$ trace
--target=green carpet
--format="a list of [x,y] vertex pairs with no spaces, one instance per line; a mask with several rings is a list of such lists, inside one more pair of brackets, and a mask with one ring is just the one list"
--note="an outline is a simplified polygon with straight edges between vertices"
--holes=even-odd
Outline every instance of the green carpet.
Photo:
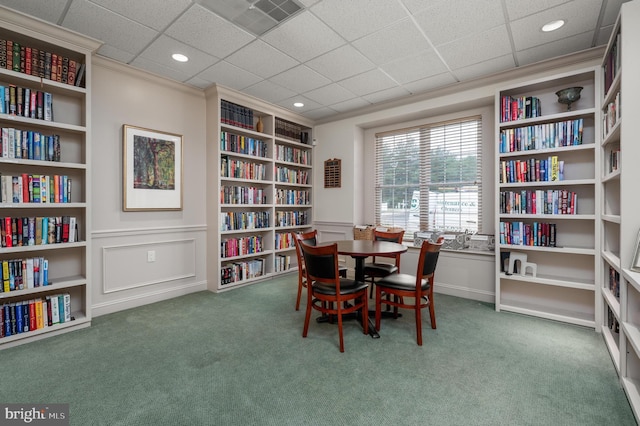
[[493,305],[437,294],[435,298],[438,329],[433,331],[424,315],[424,347],[417,346],[412,312],[397,320],[383,320],[380,340],[365,336],[357,322],[345,322],[345,353],[339,353],[337,326],[312,322],[307,339],[301,337],[305,311],[294,311],[297,277],[293,275],[219,294],[203,292],[95,318],[92,327],[1,351],[0,401],[18,403],[70,403],[71,425],[534,425],[632,425],[636,423],[601,336],[589,329],[507,313],[496,313]]

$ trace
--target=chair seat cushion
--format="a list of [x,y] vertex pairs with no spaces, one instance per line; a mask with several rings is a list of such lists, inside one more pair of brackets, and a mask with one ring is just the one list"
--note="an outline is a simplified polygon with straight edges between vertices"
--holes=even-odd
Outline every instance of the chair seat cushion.
[[[364,290],[368,287],[367,283],[356,281],[351,279],[341,278],[340,281],[340,289],[342,295],[356,293],[360,291]],[[336,287],[332,285],[328,284],[320,283],[313,283],[314,292],[323,294],[332,295],[336,294]]]
[[[416,286],[416,278],[414,275],[404,274],[393,274],[379,280],[376,285],[383,288],[385,287],[394,289],[410,291],[415,290]],[[422,278],[421,283],[422,290],[425,291],[429,289],[429,282]]]
[[397,272],[398,268],[396,265],[388,263],[366,263],[364,266],[364,272],[365,276],[383,277]]

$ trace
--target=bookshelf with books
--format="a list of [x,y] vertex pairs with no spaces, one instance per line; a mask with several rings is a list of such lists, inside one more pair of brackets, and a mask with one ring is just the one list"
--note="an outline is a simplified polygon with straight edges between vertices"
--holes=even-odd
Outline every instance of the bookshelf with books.
[[[600,126],[595,99],[598,69],[593,67],[547,77],[500,89],[496,94],[496,182],[497,194],[495,227],[500,236],[496,248],[496,297],[496,310],[520,313],[591,327],[596,326],[596,240],[594,236],[598,212],[595,167],[599,153],[596,142]],[[582,87],[581,97],[569,107],[558,102],[557,92],[568,87]]]
[[622,4],[620,13],[613,28],[601,65],[602,88],[600,92],[602,129],[601,136],[601,195],[602,213],[600,223],[601,244],[600,257],[602,266],[601,295],[600,304],[604,314],[600,324],[603,336],[636,418],[640,418],[640,275],[637,256],[640,221],[637,187],[640,180],[640,168],[632,162],[640,156],[640,150],[634,118],[640,116],[640,108],[635,101],[636,95],[640,95],[640,85],[636,77],[640,70],[640,61],[634,48],[640,36],[640,2],[633,1]]
[[207,111],[216,111],[207,118],[207,175],[207,214],[210,225],[207,238],[208,254],[217,267],[208,269],[208,286],[210,290],[218,292],[262,281],[280,274],[297,270],[295,247],[290,233],[311,228],[312,213],[311,196],[312,161],[310,139],[311,125],[308,120],[294,116],[278,107],[220,86],[215,85],[206,91]]
[[98,42],[6,9],[0,8],[0,138],[0,260],[2,275],[0,290],[0,349],[89,326],[91,322],[91,309],[89,280],[91,263],[90,254],[91,217],[88,191],[90,186],[90,69],[92,52],[100,46]]

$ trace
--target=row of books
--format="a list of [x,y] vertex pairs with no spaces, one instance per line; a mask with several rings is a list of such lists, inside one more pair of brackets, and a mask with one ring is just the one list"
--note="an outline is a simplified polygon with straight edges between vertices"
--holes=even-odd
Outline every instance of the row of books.
[[619,31],[614,38],[610,51],[607,54],[603,66],[604,88],[604,93],[608,92],[617,74],[620,69],[621,64],[621,60],[620,39],[621,35]]
[[291,256],[289,255],[276,255],[274,259],[274,271],[277,272],[281,272],[289,270],[291,267]]
[[608,165],[608,173],[614,172],[615,171],[619,169],[620,165],[620,152],[621,154],[620,148],[614,148],[609,152]]
[[507,96],[501,96],[500,113],[500,122],[506,122],[531,118],[539,117],[542,115],[541,110],[541,103],[539,98],[532,96],[521,96],[517,97]]
[[306,190],[301,190],[283,189],[277,188],[275,196],[275,203],[282,205],[311,205],[311,195],[310,191]]
[[5,217],[0,219],[1,246],[6,248],[24,246],[32,246],[75,242],[79,240],[78,225],[76,217],[70,216],[57,216],[53,217]]
[[306,225],[309,223],[310,215],[308,211],[277,211],[275,214],[275,227],[295,226]]
[[16,129],[14,128],[0,128],[2,140],[0,147],[0,154],[3,158],[16,159],[24,159],[61,162],[61,148],[59,135],[46,135],[36,131]]
[[0,39],[0,67],[25,74],[71,85],[81,86],[84,78],[85,68],[85,64],[65,56],[45,50],[23,44],[14,40],[4,39]]
[[15,85],[0,86],[0,114],[6,114],[23,117],[48,121],[53,121],[53,96],[51,93],[38,90],[33,90],[29,88],[19,87]]
[[311,165],[311,156],[308,150],[301,149],[283,145],[276,145],[276,158],[278,161],[282,161],[305,165]]
[[276,169],[276,180],[277,182],[298,184],[305,185],[309,184],[309,172],[306,170],[291,169],[286,167],[278,166]]
[[616,316],[613,313],[610,307],[607,305],[608,312],[607,315],[607,324],[609,329],[615,334],[616,334],[616,340],[619,333],[619,330],[620,326]]
[[557,181],[564,181],[564,160],[558,160],[558,156],[549,156],[546,160],[530,158],[525,160],[504,160],[500,162],[500,183],[540,182]]
[[225,100],[221,100],[221,121],[223,124],[227,124],[247,129],[254,130],[254,113],[252,109],[230,102]]
[[523,190],[519,191],[504,191],[500,192],[500,214],[541,214],[570,215],[577,214],[577,193],[566,190]]
[[255,259],[250,261],[236,262],[222,265],[221,270],[221,284],[223,285],[258,277],[264,275],[265,272],[264,267],[264,259]]
[[499,144],[500,153],[536,150],[562,147],[567,146],[581,145],[583,140],[583,135],[584,119],[578,119],[552,123],[540,124],[516,128],[502,129],[500,133]]
[[49,285],[48,273],[49,267],[49,261],[42,257],[35,257],[33,258],[4,260],[1,262],[2,266],[2,286],[0,286],[0,292],[8,292],[18,290],[31,289]]
[[222,185],[220,192],[220,202],[223,204],[240,204],[245,205],[264,204],[267,202],[266,197],[265,190],[262,188],[239,186],[228,186]]
[[305,144],[309,144],[309,134],[301,125],[279,118],[275,118],[275,132],[276,136],[291,139]]
[[268,144],[264,141],[223,131],[221,133],[221,150],[237,153],[265,158],[269,157]]
[[71,203],[72,179],[66,175],[29,175],[24,173],[16,176],[6,175],[0,175],[0,202],[5,203]]
[[224,156],[221,159],[221,176],[254,180],[266,180],[266,175],[267,167],[265,164],[249,162],[231,158]]
[[271,215],[269,211],[264,211],[252,212],[222,212],[221,214],[220,227],[221,231],[242,230],[269,228],[271,222],[270,217]]
[[224,258],[260,253],[264,250],[263,239],[262,235],[255,235],[253,236],[249,236],[237,238],[232,238],[221,241],[221,257]]
[[295,247],[295,243],[293,234],[287,232],[285,233],[279,232],[275,234],[275,249],[286,249]]
[[603,122],[603,138],[606,138],[615,125],[617,124],[621,117],[620,100],[620,92],[617,93],[613,101],[606,105],[602,118]]
[[23,333],[34,331],[55,325],[73,321],[74,319],[71,313],[71,297],[69,293],[49,295],[44,298],[39,298],[12,303],[8,303],[1,306],[0,325],[0,338],[8,337]]
[[619,300],[620,296],[620,273],[613,267],[609,266],[609,274],[608,287],[612,294]]
[[556,224],[550,223],[543,223],[535,222],[531,223],[517,222],[500,222],[500,244],[510,245],[533,246],[556,247]]

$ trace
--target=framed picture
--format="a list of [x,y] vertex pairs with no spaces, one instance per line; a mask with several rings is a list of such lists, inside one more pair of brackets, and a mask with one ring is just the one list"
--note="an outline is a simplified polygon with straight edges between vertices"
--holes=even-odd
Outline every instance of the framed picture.
[[123,129],[123,211],[145,211],[182,210],[182,173],[183,167],[182,160],[183,140],[181,135],[173,134],[124,124]]
[[632,262],[630,269],[637,272],[640,272],[640,232],[639,232],[636,240],[636,244],[633,257]]

